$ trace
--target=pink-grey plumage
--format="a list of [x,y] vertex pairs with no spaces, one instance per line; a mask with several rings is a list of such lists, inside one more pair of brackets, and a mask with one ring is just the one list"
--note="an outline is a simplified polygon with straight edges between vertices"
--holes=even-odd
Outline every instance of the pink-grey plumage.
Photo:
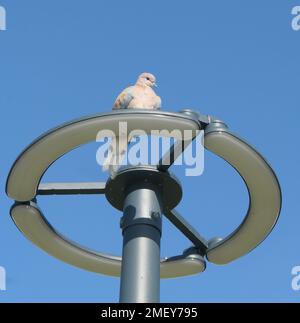
[[114,103],[113,110],[120,109],[143,109],[156,110],[161,108],[161,100],[159,96],[157,96],[153,89],[156,85],[156,79],[154,75],[150,73],[142,73],[138,78],[135,85],[128,87],[121,92]]
[[[128,87],[121,92],[118,96],[113,106],[113,110],[124,109],[138,109],[157,110],[161,108],[161,98],[157,95],[153,89],[153,87],[156,87],[156,79],[154,75],[150,73],[142,73],[138,78],[135,85]],[[116,150],[112,145],[109,147],[108,154],[104,162],[103,167],[103,171],[110,170],[111,177],[113,177],[122,161],[125,154],[128,146],[128,142],[130,142],[131,138],[126,138],[118,137],[116,139],[116,143],[119,148],[118,152],[114,151]]]

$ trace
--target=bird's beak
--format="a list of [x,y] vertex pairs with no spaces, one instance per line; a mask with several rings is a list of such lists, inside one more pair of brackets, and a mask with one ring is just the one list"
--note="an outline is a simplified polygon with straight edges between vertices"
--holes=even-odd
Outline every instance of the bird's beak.
[[157,83],[153,83],[153,87],[157,88],[158,87]]

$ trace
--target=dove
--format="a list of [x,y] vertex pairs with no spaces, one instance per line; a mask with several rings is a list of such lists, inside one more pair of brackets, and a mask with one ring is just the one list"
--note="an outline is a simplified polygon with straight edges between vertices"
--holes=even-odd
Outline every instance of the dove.
[[[157,95],[153,89],[153,87],[157,87],[156,82],[156,78],[153,74],[149,73],[142,73],[138,78],[135,84],[124,89],[118,96],[113,106],[112,110],[127,109],[138,109],[157,110],[161,108],[161,98]],[[127,134],[119,134],[119,136],[115,138],[115,141],[109,146],[107,156],[104,162],[102,167],[103,171],[109,170],[110,175],[113,179],[118,169],[127,150],[128,144],[132,138],[127,138]]]
[[155,76],[150,73],[142,73],[138,78],[136,84],[127,88],[121,92],[114,103],[113,110],[122,109],[143,109],[156,110],[161,108],[161,100],[159,96],[157,96],[152,87],[156,87],[156,80]]

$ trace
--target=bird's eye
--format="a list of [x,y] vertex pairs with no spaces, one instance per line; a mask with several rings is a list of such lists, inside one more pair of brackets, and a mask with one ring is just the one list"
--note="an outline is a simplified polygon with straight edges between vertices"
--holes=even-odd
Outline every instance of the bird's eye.
[[150,80],[150,78],[148,77],[145,78],[148,80]]

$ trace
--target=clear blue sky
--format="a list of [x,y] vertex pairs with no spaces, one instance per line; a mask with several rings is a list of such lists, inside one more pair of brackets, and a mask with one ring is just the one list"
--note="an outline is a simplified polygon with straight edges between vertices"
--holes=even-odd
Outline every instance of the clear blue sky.
[[[281,217],[275,229],[265,242],[248,255],[226,266],[208,264],[206,272],[197,276],[161,281],[161,301],[170,302],[243,301],[300,301],[300,293],[291,289],[291,268],[300,264],[299,163],[299,117],[300,31],[296,32],[291,29],[291,11],[300,1],[239,1],[172,1],[104,0],[74,1],[66,0],[22,1],[0,0],[7,11],[7,31],[0,33],[1,172],[0,263],[7,271],[7,292],[0,292],[0,302],[13,301],[74,301],[113,302],[118,301],[119,280],[83,271],[52,258],[26,240],[15,227],[9,216],[9,209],[12,203],[4,194],[5,180],[12,163],[22,149],[44,131],[71,119],[109,110],[117,94],[126,86],[132,83],[140,72],[149,71],[157,75],[164,111],[176,111],[185,107],[194,108],[205,114],[215,115],[227,121],[231,128],[259,149],[272,165],[279,178],[283,193],[283,207]],[[179,207],[183,215],[207,238],[229,234],[241,221],[247,209],[247,192],[240,177],[221,160],[206,152],[204,175],[196,178],[184,178],[177,167],[173,170],[181,177],[184,188],[184,197]],[[38,200],[50,222],[65,235],[88,247],[117,254],[121,253],[120,213],[110,207],[102,195],[82,197],[45,197]],[[45,181],[90,181],[104,179],[94,159],[97,144],[93,143],[62,158],[45,174]],[[165,220],[162,247],[162,256],[180,254],[190,243]]]

